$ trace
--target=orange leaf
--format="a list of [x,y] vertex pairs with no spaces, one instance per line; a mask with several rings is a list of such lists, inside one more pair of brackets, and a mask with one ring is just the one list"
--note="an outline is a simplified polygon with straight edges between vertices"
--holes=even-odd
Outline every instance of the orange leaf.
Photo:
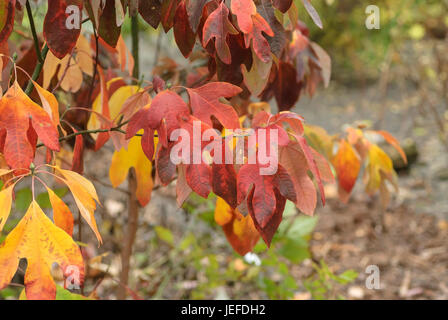
[[71,236],[73,235],[74,221],[73,216],[70,210],[66,204],[49,188],[47,190],[52,208],[53,208],[53,218],[55,225],[67,232]]
[[341,140],[340,142],[338,151],[332,162],[337,174],[339,190],[340,197],[343,202],[347,202],[350,194],[355,184],[360,170],[361,164],[359,157],[351,145],[345,140]]
[[241,255],[244,255],[252,250],[260,238],[260,235],[255,227],[251,216],[249,214],[245,217],[236,209],[232,209],[222,198],[218,198],[216,203],[215,216],[215,220],[217,224],[221,225],[228,240],[235,251]]

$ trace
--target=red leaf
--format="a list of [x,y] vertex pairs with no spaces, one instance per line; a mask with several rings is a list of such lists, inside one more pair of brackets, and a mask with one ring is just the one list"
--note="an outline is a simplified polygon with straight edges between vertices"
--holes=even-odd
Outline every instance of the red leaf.
[[292,108],[299,98],[301,87],[300,83],[297,82],[297,73],[295,67],[289,63],[284,62],[280,61],[278,67],[277,74],[273,84],[275,97],[280,111],[288,110]]
[[237,16],[237,20],[239,29],[244,33],[248,33],[252,32],[253,27],[252,16],[257,14],[255,3],[254,5],[253,0],[232,0],[231,5],[231,10],[233,14]]
[[[254,216],[254,220],[261,229],[265,228],[273,216],[276,211],[276,199],[275,190],[278,190],[280,195],[296,203],[296,194],[292,180],[284,168],[279,166],[276,174],[272,175],[260,175],[260,170],[262,166],[258,164],[245,164],[240,169],[238,173],[238,203],[240,204],[246,197],[248,206],[253,208]],[[249,199],[248,196],[252,190],[254,195]]]
[[160,0],[139,0],[139,3],[138,10],[143,19],[155,29],[157,28],[161,20],[161,5]]
[[187,90],[190,97],[190,101],[193,115],[212,127],[211,115],[215,117],[220,121],[222,125],[228,129],[234,129],[240,127],[238,116],[232,106],[220,102],[218,98],[225,97],[232,97],[240,93],[242,89],[229,83],[221,82],[212,82],[198,88],[188,88]]
[[174,21],[174,17],[180,0],[169,0],[171,1],[164,0],[162,4],[161,13],[161,22],[165,32],[167,32],[173,27]]
[[229,19],[229,10],[223,1],[217,9],[210,14],[207,19],[204,25],[203,32],[203,46],[206,47],[210,40],[215,39],[215,46],[217,54],[221,61],[227,64],[230,64],[232,60],[229,47],[227,43],[227,34],[237,34],[238,32],[232,24]]
[[[45,17],[43,31],[44,37],[50,50],[57,58],[61,59],[72,51],[80,34],[81,21],[81,15],[83,7],[83,0],[48,0],[48,11]],[[79,8],[79,27],[78,29],[75,23],[70,30],[67,25],[71,20],[70,15],[66,12],[68,6],[75,6]],[[69,14],[70,10],[68,10]]]
[[183,0],[179,5],[177,9],[175,14],[174,25],[174,32],[175,40],[181,52],[186,59],[190,55],[195,43],[196,36],[189,24],[186,8],[185,0]]
[[248,197],[248,209],[256,228],[259,232],[268,247],[270,247],[271,241],[282,220],[283,213],[286,203],[286,199],[281,195],[277,189],[274,189],[275,209],[270,218],[264,226],[261,225],[257,219],[256,208],[254,208],[254,204],[253,200],[254,196],[254,191],[251,192]]
[[[83,136],[81,135],[77,135],[75,139],[75,142],[73,154],[73,159],[72,166],[71,170],[81,174],[83,173],[84,165],[83,157],[84,153],[84,145]],[[73,132],[77,132],[76,130]]]
[[15,4],[16,0],[11,0],[9,1],[2,1],[0,4],[0,24],[1,28],[0,33],[0,45],[2,45],[7,42],[8,39],[13,29],[14,25],[15,8]]
[[306,139],[302,136],[294,135],[294,136],[297,140],[304,154],[308,164],[308,166],[314,177],[315,178],[319,188],[323,205],[325,205],[325,196],[323,184],[320,175],[316,162],[314,158],[312,149],[307,145]]
[[[121,26],[117,27],[117,22],[115,4],[115,0],[106,0],[104,9],[101,16],[99,20],[99,28],[98,33],[101,38],[109,45],[115,48],[118,42],[121,32]],[[125,0],[121,0],[122,5]]]
[[158,130],[160,143],[166,147],[167,147],[167,139],[173,130],[180,127],[180,125],[177,117],[188,116],[190,112],[187,105],[177,93],[167,90],[161,92],[153,99],[150,107],[145,107],[134,114],[131,118],[127,128],[126,138],[129,139],[134,136],[139,130],[144,129],[144,135],[142,139],[142,147],[148,159],[152,159],[154,152],[154,143],[153,138],[154,130]]
[[196,33],[202,16],[204,6],[205,6],[208,1],[209,0],[187,0],[187,4],[186,7],[189,19],[190,25],[192,27],[192,31]]
[[251,33],[245,34],[245,39],[246,47],[249,47],[252,41],[252,44],[254,51],[261,61],[265,62],[269,62],[271,58],[271,51],[270,46],[268,40],[264,37],[263,33],[269,36],[273,37],[274,33],[264,18],[259,14],[255,14],[257,15],[252,16],[253,25],[253,29]]
[[293,1],[294,0],[273,0],[273,2],[274,6],[278,9],[283,13],[287,12],[291,6]]

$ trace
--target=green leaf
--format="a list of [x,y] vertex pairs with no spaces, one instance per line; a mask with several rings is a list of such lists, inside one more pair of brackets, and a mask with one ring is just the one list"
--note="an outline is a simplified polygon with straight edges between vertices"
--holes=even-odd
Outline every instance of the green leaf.
[[32,199],[32,192],[30,188],[24,188],[14,193],[16,194],[15,195],[15,206],[16,210],[25,212],[27,210],[31,203]]
[[302,238],[298,238],[297,240],[291,239],[286,239],[285,243],[278,251],[278,253],[289,260],[294,263],[299,263],[306,259],[310,257],[310,254],[308,248],[308,243]]
[[155,231],[159,239],[171,245],[174,245],[174,238],[172,232],[168,229],[161,226],[156,226],[155,229]]

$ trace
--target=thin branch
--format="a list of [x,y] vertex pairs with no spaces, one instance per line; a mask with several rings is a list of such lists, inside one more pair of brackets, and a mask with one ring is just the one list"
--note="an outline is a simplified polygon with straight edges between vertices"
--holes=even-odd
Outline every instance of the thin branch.
[[91,84],[89,91],[87,105],[91,105],[92,101],[92,97],[94,89],[95,81],[97,74],[98,65],[99,61],[99,37],[95,28],[95,24],[92,20],[92,27],[94,32],[95,42],[95,56],[94,71]]
[[34,20],[32,14],[31,7],[29,1],[26,1],[26,6],[27,14],[30,24],[32,34],[34,42],[35,50],[36,50],[37,58],[40,63],[43,63],[44,61],[40,50],[38,38],[35,26]]

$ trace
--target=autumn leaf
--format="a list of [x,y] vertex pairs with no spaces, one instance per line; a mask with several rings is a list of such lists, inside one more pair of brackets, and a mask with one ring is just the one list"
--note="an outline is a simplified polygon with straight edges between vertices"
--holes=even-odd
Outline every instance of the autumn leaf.
[[293,2],[293,0],[273,0],[273,2],[274,6],[278,9],[283,13],[287,12],[288,10],[291,6]]
[[218,100],[222,97],[232,97],[238,94],[242,91],[241,88],[225,82],[212,82],[198,88],[186,88],[190,97],[190,102],[193,113],[194,116],[211,126],[212,126],[211,115],[217,118],[226,129],[235,129],[240,127],[237,113],[231,105],[223,104]]
[[148,158],[148,159],[152,159],[154,154],[154,131],[158,130],[160,143],[166,147],[167,147],[167,139],[172,131],[180,126],[178,119],[178,117],[187,116],[190,114],[189,109],[187,105],[177,93],[167,90],[161,92],[152,100],[151,104],[143,108],[134,114],[129,123],[127,129],[126,138],[129,139],[142,129],[144,129],[144,133],[141,142],[143,150]]
[[[118,42],[121,32],[121,24],[118,25],[117,23],[120,19],[117,13],[121,12],[116,10],[117,0],[105,0],[105,6],[99,19],[99,23],[98,32],[99,36],[111,47],[115,48]],[[122,8],[125,0],[118,0]]]
[[[70,6],[75,6],[79,8],[79,12],[81,13],[83,8],[83,0],[48,0],[48,10],[44,21],[43,34],[48,46],[51,51],[57,58],[61,59],[71,52],[75,45],[80,34],[80,25],[79,28],[75,25],[71,28],[67,27],[71,20],[69,13],[71,11],[66,8]],[[79,24],[81,24],[81,17],[78,17]]]
[[21,258],[27,258],[27,267],[24,280],[27,299],[54,299],[56,295],[56,286],[50,272],[53,264],[57,262],[63,271],[65,277],[72,275],[74,267],[79,275],[79,281],[81,286],[84,278],[84,268],[83,259],[79,248],[67,233],[54,225],[51,221],[44,213],[37,203],[33,201],[25,215],[16,227],[9,234],[3,243],[0,247],[0,290],[10,283],[18,267]]
[[[254,220],[261,229],[265,228],[274,215],[276,208],[276,201],[278,197],[275,193],[277,189],[279,194],[285,198],[289,199],[294,202],[297,200],[294,185],[289,175],[283,167],[279,166],[276,174],[272,175],[260,175],[260,170],[262,166],[258,164],[245,164],[240,169],[237,176],[238,196],[238,204],[242,203],[247,198],[247,204],[253,208],[254,216]],[[249,200],[248,196],[253,189],[253,194]]]
[[196,34],[201,19],[204,7],[209,0],[187,0],[187,4],[186,7],[189,20],[192,29]]
[[238,32],[232,24],[229,19],[229,10],[223,1],[217,9],[210,14],[207,19],[204,25],[203,34],[203,46],[206,47],[209,42],[214,38],[215,40],[215,46],[217,54],[221,61],[226,64],[230,64],[232,59],[229,47],[227,43],[227,38],[228,34],[238,34]]
[[196,38],[196,35],[191,28],[189,22],[187,13],[185,0],[182,0],[178,6],[175,13],[174,24],[174,34],[175,40],[181,52],[186,59],[189,56],[194,46]]
[[260,14],[255,14],[257,15],[252,16],[253,28],[252,32],[245,34],[245,41],[246,47],[249,47],[251,43],[254,51],[261,61],[268,63],[271,59],[271,51],[270,46],[268,40],[264,37],[263,33],[268,36],[273,37],[274,33],[269,25],[266,21]]
[[316,205],[317,199],[316,190],[313,182],[308,175],[309,168],[304,154],[299,145],[292,143],[284,147],[281,147],[279,151],[279,162],[286,170],[289,174],[294,184],[294,188],[296,193],[296,207],[308,215],[313,215]]
[[56,172],[60,174],[59,178],[68,186],[73,196],[77,206],[81,214],[88,224],[92,229],[96,236],[99,242],[102,243],[102,239],[97,227],[96,221],[94,216],[94,212],[96,208],[96,202],[100,203],[95,189],[92,183],[84,177],[75,172],[69,170],[65,170],[58,167],[53,167],[56,171]]
[[138,9],[139,12],[143,19],[155,29],[157,29],[161,19],[161,4],[160,0],[139,0]]
[[2,1],[0,4],[0,45],[6,43],[13,29],[14,25],[15,10],[16,4],[16,0],[12,0],[8,1]]
[[237,253],[243,256],[247,253],[252,251],[253,248],[257,243],[260,237],[258,232],[250,215],[244,216],[236,209],[232,209],[223,199],[218,197],[217,199],[214,217],[217,224],[222,227],[227,239]]
[[384,180],[387,179],[395,185],[395,170],[394,172],[392,161],[389,157],[381,148],[374,144],[370,144],[368,151],[368,162],[365,173],[366,175],[365,177],[367,182],[366,185],[366,190],[368,194],[372,194],[379,189]]
[[17,169],[28,169],[34,158],[34,146],[30,143],[28,131],[33,130],[45,145],[52,150],[59,151],[59,135],[56,127],[46,112],[38,105],[31,100],[22,90],[16,81],[6,93],[0,100],[0,130],[6,130],[6,138],[3,152],[8,165],[12,168]]
[[339,145],[338,151],[332,160],[332,163],[336,171],[338,182],[339,189],[338,187],[340,197],[343,202],[347,202],[350,194],[355,184],[361,167],[361,163],[360,159],[358,155],[350,144],[346,140],[341,139]]
[[109,177],[112,184],[116,189],[126,178],[130,169],[134,167],[137,181],[136,196],[142,206],[146,206],[149,202],[151,198],[151,193],[153,185],[152,175],[151,177],[152,169],[152,162],[145,155],[141,147],[141,138],[137,136],[130,139],[127,150],[123,149],[114,153],[109,171]]
[[387,142],[396,149],[402,158],[405,164],[407,163],[407,158],[405,153],[401,147],[400,144],[396,138],[392,136],[389,132],[380,130],[381,131],[373,131],[376,133],[382,136],[385,140]]
[[49,197],[50,202],[53,209],[53,218],[55,225],[64,230],[67,234],[71,236],[73,235],[74,221],[73,215],[68,207],[56,194],[52,189],[46,187]]
[[231,10],[233,14],[237,16],[238,27],[242,32],[247,34],[252,32],[253,26],[252,16],[256,15],[257,11],[253,0],[231,0]]
[[181,0],[177,0],[165,1],[165,0],[162,2],[161,13],[161,23],[163,27],[165,32],[167,32],[173,27],[175,14],[177,8]]
[[13,192],[14,184],[12,185],[2,189],[0,192],[0,231],[2,231],[5,224],[10,214],[13,197]]

